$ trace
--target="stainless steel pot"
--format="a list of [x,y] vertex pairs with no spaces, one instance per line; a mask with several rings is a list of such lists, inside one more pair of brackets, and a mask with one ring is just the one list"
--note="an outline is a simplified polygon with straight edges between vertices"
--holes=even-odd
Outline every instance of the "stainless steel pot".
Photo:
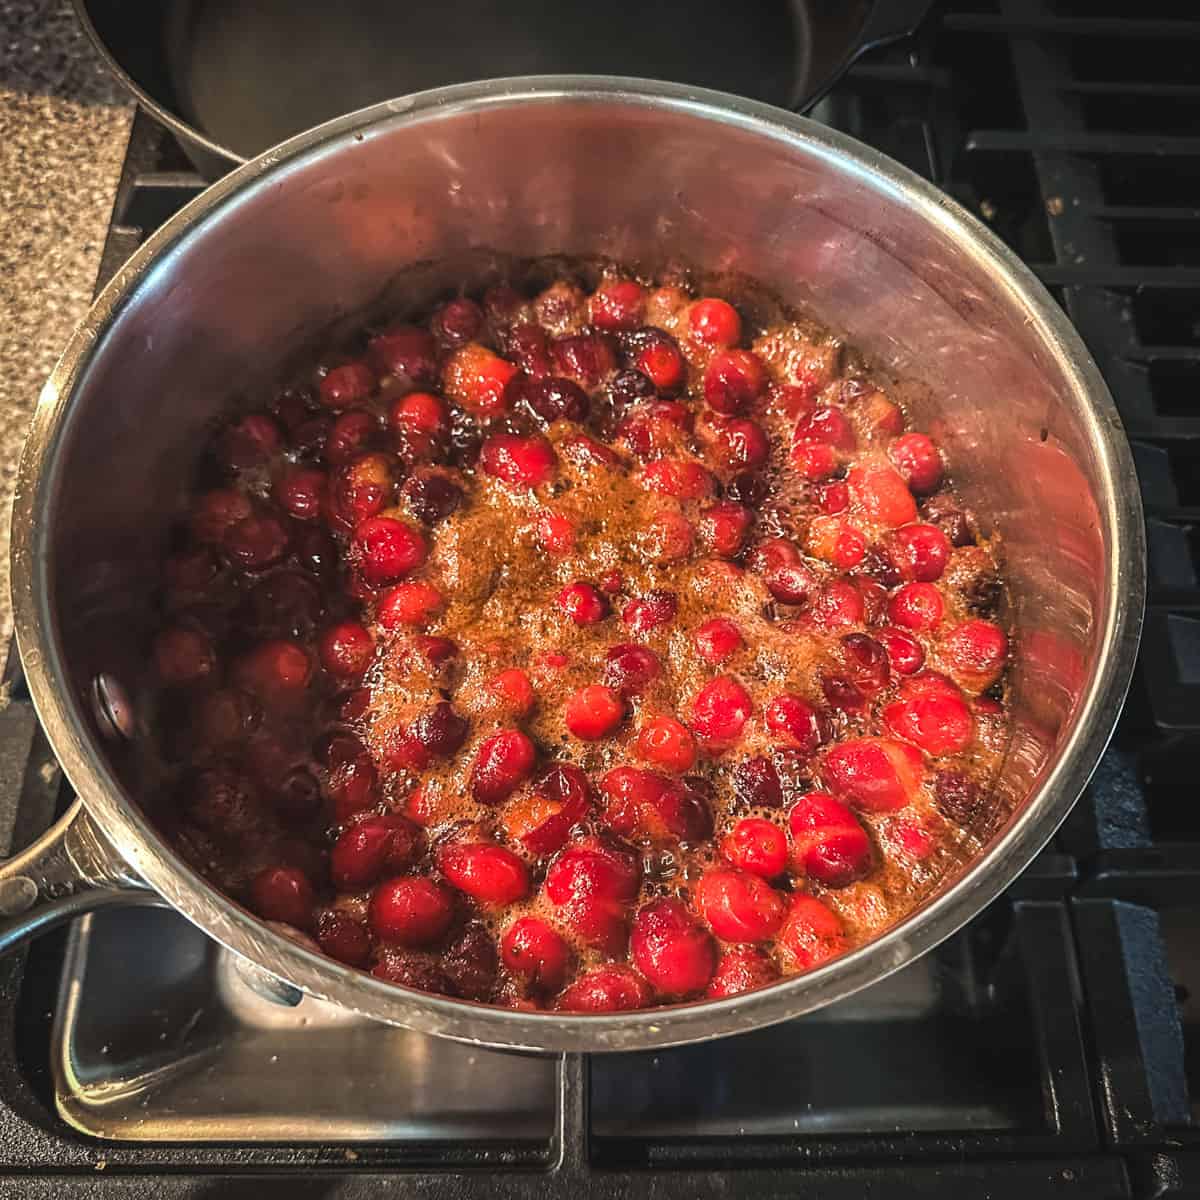
[[[233,172],[164,225],[111,281],[72,340],[42,394],[21,466],[13,526],[14,601],[21,658],[45,732],[83,803],[0,877],[4,944],[91,906],[161,899],[271,975],[373,1018],[472,1042],[530,1050],[619,1050],[672,1045],[745,1030],[806,1012],[876,981],[952,933],[999,893],[1045,843],[1080,793],[1110,735],[1132,671],[1143,605],[1145,548],[1137,482],[1119,420],[1103,381],[1063,314],[1026,268],[986,229],[932,187],[869,148],[802,118],[728,96],[653,83],[599,77],[500,80],[425,93],[358,112],[298,137]],[[205,427],[233,393],[267,383],[313,335],[387,297],[417,298],[482,267],[488,252],[602,254],[647,265],[682,259],[704,269],[743,272],[818,315],[886,367],[927,386],[912,398],[916,419],[944,443],[960,489],[1004,538],[1015,623],[1015,728],[984,853],[904,921],[864,947],[806,975],[728,1000],[591,1018],[507,1011],[396,988],[301,948],[207,886],[159,837],[138,806],[148,784],[122,734],[140,736],[143,699],[134,688],[153,616],[148,603],[165,535]]]

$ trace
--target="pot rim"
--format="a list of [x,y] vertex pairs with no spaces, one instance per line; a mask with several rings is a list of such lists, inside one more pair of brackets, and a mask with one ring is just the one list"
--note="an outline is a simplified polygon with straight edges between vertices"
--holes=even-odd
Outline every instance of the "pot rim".
[[[1109,391],[1069,320],[1029,269],[987,228],[932,185],[869,146],[811,120],[723,93],[667,83],[602,76],[534,76],[457,85],[384,102],[320,125],[245,163],[208,189],[158,229],[111,279],[76,330],[42,391],[20,463],[13,510],[11,563],[15,626],[21,659],[38,716],[66,775],[96,822],[129,865],[175,908],[217,941],[303,990],[365,1016],[470,1043],[533,1051],[613,1051],[658,1048],[741,1032],[801,1015],[878,981],[954,933],[1004,889],[1046,843],[1079,796],[1112,734],[1132,674],[1142,618],[1145,586],[1145,546],[1140,495],[1130,449]],[[205,223],[269,178],[312,156],[340,152],[397,124],[468,113],[489,107],[563,102],[604,102],[670,111],[726,125],[799,147],[935,223],[988,271],[1036,330],[1047,352],[1078,396],[1101,467],[1097,501],[1110,554],[1105,622],[1093,678],[1077,705],[1073,726],[1041,785],[1003,835],[956,880],[886,933],[817,969],[742,996],[611,1015],[574,1015],[521,1012],[404,989],[339,964],[280,935],[213,888],[172,852],[130,800],[98,750],[82,696],[76,695],[54,631],[45,529],[37,516],[52,500],[55,463],[73,396],[97,346],[149,271],[186,237],[202,236]]]

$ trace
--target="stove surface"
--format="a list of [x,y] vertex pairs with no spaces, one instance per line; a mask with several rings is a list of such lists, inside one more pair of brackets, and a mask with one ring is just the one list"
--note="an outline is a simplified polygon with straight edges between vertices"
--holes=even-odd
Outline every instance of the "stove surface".
[[[307,998],[294,1008],[266,1002],[238,974],[228,956],[167,910],[123,910],[96,916],[0,965],[0,1198],[271,1197],[359,1200],[406,1191],[434,1197],[810,1195],[816,1197],[1200,1196],[1200,813],[1193,784],[1200,761],[1200,159],[1200,79],[1195,69],[1200,17],[1188,0],[1148,0],[1119,16],[1100,0],[945,0],[916,39],[863,60],[815,114],[907,163],[985,219],[1035,270],[1076,323],[1107,378],[1133,444],[1145,501],[1150,548],[1150,599],[1138,675],[1114,744],[1066,825],[1009,893],[938,950],[870,990],[815,1015],[739,1038],[652,1054],[542,1059],[480,1051],[357,1021]],[[104,258],[106,278],[148,233],[203,187],[175,143],[139,113]],[[16,847],[28,841],[67,798],[16,671],[9,667],[10,704],[0,712],[0,811]]]

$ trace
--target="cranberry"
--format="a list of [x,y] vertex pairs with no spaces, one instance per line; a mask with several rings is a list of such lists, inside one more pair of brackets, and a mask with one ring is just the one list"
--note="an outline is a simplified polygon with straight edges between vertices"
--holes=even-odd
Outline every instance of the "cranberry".
[[445,596],[430,584],[420,581],[409,581],[395,585],[384,594],[378,605],[376,619],[384,629],[392,629],[402,626],[422,626],[434,619],[445,606]]
[[261,466],[280,450],[282,439],[279,428],[271,418],[263,414],[249,414],[225,430],[220,454],[225,465],[235,470],[246,469]]
[[692,426],[692,414],[677,401],[656,401],[638,407],[623,418],[615,434],[641,461],[648,461],[677,450]]
[[367,926],[346,913],[336,910],[328,910],[319,917],[316,937],[322,951],[331,957],[348,965],[361,968],[368,964],[372,945],[370,932]]
[[737,555],[741,550],[753,519],[753,514],[742,505],[724,501],[700,511],[698,530],[701,541],[709,552],[719,557],[729,559]]
[[656,397],[657,391],[654,382],[639,370],[622,370],[606,384],[606,392],[613,417],[620,417],[626,409],[638,402]]
[[739,350],[730,350],[715,354],[707,366],[704,377],[704,399],[711,409],[724,415],[734,415],[757,400],[765,389],[767,378],[761,362],[752,352]]
[[317,757],[329,771],[328,790],[333,802],[337,822],[344,822],[359,813],[376,806],[379,801],[378,775],[370,756],[358,738],[350,734],[339,733],[326,738],[317,746]]
[[739,628],[728,618],[715,618],[706,622],[695,631],[693,639],[697,651],[704,660],[713,665],[720,665],[745,645]]
[[921,643],[906,630],[894,627],[887,627],[875,631],[875,637],[885,650],[890,666],[900,675],[911,675],[920,669],[925,660],[925,653]]
[[552,554],[566,554],[572,551],[576,544],[576,533],[574,524],[569,518],[557,513],[546,511],[539,517],[536,529],[538,540],[543,549]]
[[721,421],[714,429],[713,452],[718,463],[729,470],[737,471],[758,469],[766,464],[770,453],[770,442],[761,426],[752,420],[737,418],[729,418]]
[[752,946],[736,946],[725,952],[719,960],[714,974],[705,992],[706,999],[724,999],[763,987],[779,979],[779,970],[767,955],[759,948]]
[[663,330],[648,327],[637,331],[630,338],[633,366],[644,376],[648,378],[659,393],[670,393],[680,386],[685,376],[685,363],[676,341]]
[[940,485],[943,474],[942,462],[937,448],[930,438],[920,433],[908,433],[896,439],[888,449],[889,456],[911,490],[918,495],[924,495],[934,491]]
[[1008,640],[998,625],[984,619],[972,619],[954,627],[944,638],[939,648],[940,655],[953,677],[969,692],[977,693],[987,689],[1001,676],[1008,653]]
[[777,939],[789,966],[798,970],[808,970],[844,952],[847,944],[841,920],[817,898],[804,894],[796,894],[791,899],[785,920]]
[[536,379],[552,374],[553,368],[549,348],[549,338],[545,330],[535,324],[520,324],[509,330],[505,340],[505,350],[527,376]]
[[483,416],[494,416],[509,407],[506,390],[517,374],[519,368],[478,343],[468,343],[454,352],[445,366],[443,376],[445,389],[448,395],[470,412]]
[[507,905],[525,897],[529,890],[528,872],[522,860],[510,850],[492,843],[453,842],[443,847],[438,854],[439,865],[447,881],[483,905]]
[[848,570],[861,562],[867,553],[867,541],[862,532],[849,522],[838,518],[821,516],[814,518],[810,523],[807,536],[807,546],[811,554],[828,562],[841,570]]
[[325,445],[325,457],[331,465],[340,466],[348,463],[368,448],[379,427],[377,420],[372,414],[365,412],[342,413],[334,422]]
[[324,472],[317,469],[296,467],[289,470],[275,485],[275,495],[282,508],[295,519],[303,521],[315,520],[320,514],[326,496],[327,480]]
[[176,553],[169,557],[165,565],[165,574],[169,589],[174,592],[203,592],[217,575],[219,566],[209,549],[198,547]]
[[376,375],[365,362],[354,362],[330,369],[321,380],[319,388],[320,398],[323,404],[332,409],[338,410],[360,406],[366,402],[376,387]]
[[329,673],[342,679],[353,680],[362,677],[374,657],[375,645],[370,633],[360,622],[347,620],[332,626],[322,634],[319,644],[319,653],[322,665]]
[[198,542],[209,544],[219,544],[223,542],[229,530],[251,516],[252,508],[249,499],[241,493],[233,490],[215,490],[202,495],[197,502],[191,516],[191,529]]
[[962,826],[971,826],[983,806],[984,792],[970,778],[960,771],[939,771],[934,777],[933,789],[937,810],[948,819]]
[[635,916],[631,931],[630,952],[633,963],[659,996],[677,998],[701,991],[708,983],[716,966],[716,951],[710,935],[694,921],[681,901],[673,899],[662,899],[646,904]]
[[310,681],[312,669],[308,656],[302,648],[294,642],[284,639],[276,639],[261,643],[237,664],[236,674],[239,684],[260,699],[268,701],[283,701],[302,693]]
[[685,516],[676,511],[662,511],[652,517],[645,529],[638,537],[639,547],[648,561],[664,565],[685,560],[691,554],[693,543],[693,530]]
[[657,843],[692,842],[707,836],[712,827],[711,813],[705,798],[685,782],[676,781],[652,771],[623,766],[608,771],[600,783],[605,803],[603,818],[606,826],[619,835]]
[[508,434],[495,434],[485,440],[480,455],[480,465],[485,472],[516,488],[535,488],[550,481],[556,473],[557,462],[552,446],[542,437],[520,437]]
[[527,407],[548,425],[559,419],[581,423],[586,420],[590,409],[590,403],[587,395],[579,385],[568,379],[559,377],[517,379],[513,385],[517,394]]
[[765,879],[771,879],[781,875],[787,864],[788,850],[786,836],[773,822],[757,817],[741,818],[722,840],[720,846],[721,857],[735,867]]
[[298,637],[307,637],[313,632],[322,615],[322,600],[320,591],[310,578],[296,571],[281,571],[262,579],[252,588],[246,602],[247,620],[250,627],[265,634],[280,634]]
[[560,910],[568,925],[584,943],[614,953],[619,951],[624,940],[628,905],[636,896],[640,881],[640,871],[637,861],[632,855],[593,839],[586,839],[566,848],[551,864],[545,879],[545,891],[550,902]]
[[922,511],[925,520],[941,529],[954,547],[962,547],[972,544],[974,540],[966,515],[948,495],[942,493],[930,497],[923,502]]
[[782,786],[778,770],[770,759],[761,756],[744,760],[735,768],[733,778],[735,793],[740,801],[749,805],[773,808],[781,807],[783,800]]
[[187,794],[184,801],[188,818],[200,828],[221,838],[238,839],[254,835],[261,824],[261,803],[255,784],[248,777],[223,768],[202,771],[186,781]]
[[917,515],[915,502],[903,478],[886,465],[869,463],[855,466],[848,472],[847,483],[851,498],[868,520],[890,527],[896,527],[913,522]]
[[364,578],[369,585],[377,587],[398,581],[424,563],[428,554],[428,547],[423,535],[407,524],[389,517],[375,516],[363,522],[355,531],[352,548]]
[[793,444],[789,454],[789,463],[802,478],[815,482],[827,479],[838,469],[839,462],[837,454],[831,444],[815,441],[801,441]]
[[523,917],[514,922],[505,933],[501,942],[501,959],[508,970],[527,981],[532,988],[548,993],[556,992],[562,987],[573,957],[570,947],[564,939],[543,920],[533,917]]
[[392,374],[408,380],[414,386],[430,386],[437,379],[437,349],[433,338],[427,331],[411,326],[398,326],[371,339],[368,346],[368,356],[379,371]]
[[312,926],[314,897],[311,882],[297,868],[278,866],[265,869],[255,876],[250,885],[250,904],[254,911],[265,920],[281,922],[299,929],[308,929]]
[[941,622],[944,606],[940,593],[932,584],[916,582],[905,584],[890,598],[887,609],[888,618],[895,625],[918,632],[927,632],[933,629]]
[[709,496],[715,491],[715,482],[709,472],[698,463],[662,458],[649,463],[641,473],[641,481],[647,489],[658,494],[671,496],[681,500],[699,500]]
[[457,657],[458,653],[458,645],[450,639],[442,637],[420,636],[414,639],[414,647],[432,666],[439,667]]
[[252,515],[234,525],[226,531],[223,546],[226,555],[232,564],[246,571],[256,571],[279,561],[288,549],[288,534],[279,520],[269,515]]
[[696,736],[710,753],[719,752],[735,744],[740,737],[743,729],[753,710],[751,699],[739,682],[731,676],[721,676],[705,685],[693,700],[691,708],[691,728]]
[[695,765],[696,749],[694,741],[688,729],[674,718],[661,716],[652,718],[642,724],[636,744],[639,756],[645,761],[668,772],[680,774],[687,772]]
[[401,876],[381,883],[372,895],[368,910],[368,918],[375,935],[384,942],[411,947],[425,946],[440,940],[448,930],[454,914],[454,900],[445,887],[425,877]]
[[862,593],[850,581],[843,579],[834,579],[825,585],[814,598],[807,615],[811,623],[817,628],[830,631],[849,627],[863,623],[865,619],[865,607]]
[[608,331],[625,331],[635,329],[642,320],[645,303],[645,291],[638,283],[628,280],[611,280],[602,283],[589,298],[589,310],[592,323],[600,329]]
[[849,506],[849,489],[844,481],[835,481],[824,485],[817,489],[816,501],[822,512],[829,515],[835,515],[844,511]]
[[520,836],[521,845],[531,854],[542,856],[556,852],[566,843],[573,828],[586,818],[591,806],[591,787],[586,775],[579,768],[567,763],[558,763],[547,769],[535,783],[529,807],[531,828]]
[[727,942],[762,942],[774,936],[783,920],[784,904],[780,895],[760,876],[732,869],[716,868],[705,872],[696,889],[696,902],[705,920],[716,936]]
[[888,535],[885,543],[892,560],[899,569],[904,581],[934,582],[944,573],[949,558],[950,544],[944,533],[935,526],[926,524],[913,524],[901,527]]
[[651,1004],[652,994],[649,985],[631,968],[617,964],[607,964],[589,970],[562,992],[557,1001],[557,1008],[562,1011],[590,1013],[600,1013],[635,1010]]
[[589,389],[595,388],[616,369],[616,358],[611,341],[606,335],[596,332],[584,332],[555,338],[550,345],[551,357],[557,372]]
[[399,397],[392,402],[388,414],[388,423],[395,434],[402,435],[414,432],[440,438],[449,433],[449,416],[444,402],[437,396],[427,392],[417,391]]
[[735,345],[741,335],[741,320],[736,310],[724,300],[712,298],[704,298],[697,301],[690,307],[687,318],[690,337],[706,346],[715,347],[727,347]]
[[831,407],[822,407],[802,415],[794,428],[793,437],[794,442],[813,442],[824,443],[844,451],[851,451],[856,448],[857,442],[853,427],[842,411]]
[[385,455],[372,453],[361,456],[342,467],[334,477],[330,498],[332,515],[335,523],[339,521],[349,530],[353,530],[362,522],[380,512],[392,500],[393,484],[390,461]]
[[413,474],[401,487],[401,492],[414,516],[426,525],[433,525],[451,516],[460,506],[464,497],[462,488],[446,476],[432,472]]
[[262,713],[249,695],[232,688],[220,688],[201,697],[198,703],[197,724],[200,742],[210,746],[221,746],[240,742],[257,727]]
[[600,623],[609,613],[609,604],[604,595],[592,584],[581,581],[577,581],[562,589],[556,600],[557,607],[577,625],[584,626]]
[[531,775],[536,759],[536,752],[532,742],[525,734],[517,730],[504,730],[486,739],[479,748],[470,777],[470,785],[474,798],[482,804],[494,805],[503,801]]
[[871,853],[870,842],[864,830],[847,806],[835,797],[826,792],[810,792],[801,796],[789,812],[789,828],[792,840],[791,857],[795,869],[829,888],[843,887],[866,875],[870,869]]
[[470,1000],[487,1001],[494,990],[498,969],[498,958],[495,944],[486,927],[479,922],[471,922],[441,955],[441,966],[451,984],[454,994]]
[[370,885],[385,873],[394,873],[409,865],[421,847],[422,837],[420,829],[404,816],[393,813],[360,821],[345,831],[333,846],[330,857],[330,875],[336,887],[348,890],[358,890]]
[[466,739],[470,727],[468,721],[456,713],[448,702],[441,701],[412,721],[408,734],[422,745],[430,756],[437,758],[449,758],[458,750]]
[[661,663],[653,651],[638,645],[625,643],[613,646],[607,651],[603,679],[605,685],[615,690],[624,698],[628,699],[641,694],[662,672]]
[[484,315],[480,307],[473,301],[464,297],[459,297],[446,303],[433,314],[430,324],[435,338],[444,345],[459,346],[476,338],[481,330],[484,322]]
[[371,969],[372,975],[395,985],[433,994],[452,994],[453,986],[445,973],[426,958],[386,946],[381,949],[380,958]]
[[815,709],[804,699],[792,693],[783,693],[773,699],[767,707],[765,713],[767,727],[781,743],[798,750],[804,754],[811,754],[822,742],[826,735],[825,724]]
[[620,696],[611,689],[600,685],[589,685],[576,692],[567,702],[565,710],[565,721],[567,729],[575,736],[588,741],[599,740],[615,730],[624,716],[624,705]]
[[888,655],[880,642],[865,634],[856,633],[843,636],[840,642],[843,660],[851,681],[866,694],[871,695],[883,689],[888,683],[890,676]]
[[774,598],[784,603],[795,604],[804,603],[816,588],[817,581],[813,572],[803,561],[799,552],[793,544],[782,538],[773,538],[759,545],[751,556],[750,563],[751,568],[761,574],[768,589]]
[[621,614],[621,618],[633,636],[644,636],[659,627],[673,621],[677,612],[678,602],[676,594],[668,591],[652,590],[642,597],[627,604]]
[[883,708],[884,723],[892,734],[917,746],[934,758],[961,752],[969,745],[974,736],[974,722],[970,711],[957,688],[943,677],[929,674],[911,676],[901,686],[899,698]]
[[184,628],[170,628],[159,633],[154,640],[153,652],[156,669],[163,682],[169,686],[187,686],[208,678],[212,675],[216,667],[216,658],[210,639],[203,633],[197,630]]
[[511,323],[524,305],[519,293],[510,284],[497,284],[488,288],[482,297],[482,305],[488,321],[501,328]]
[[535,694],[529,677],[523,670],[512,668],[500,672],[487,681],[486,689],[503,711],[513,716],[525,716],[533,709],[535,702]]
[[822,767],[822,773],[830,786],[856,806],[868,812],[890,812],[904,807],[912,800],[923,778],[923,767],[919,752],[899,742],[883,738],[860,738],[835,745],[826,755]]

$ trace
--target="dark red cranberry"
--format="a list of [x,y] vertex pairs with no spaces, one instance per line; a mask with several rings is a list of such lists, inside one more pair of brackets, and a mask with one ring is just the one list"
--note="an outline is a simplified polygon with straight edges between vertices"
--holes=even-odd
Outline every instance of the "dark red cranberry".
[[[326,455],[328,443],[336,423],[328,414],[313,415],[289,433],[289,446],[299,460],[314,460]],[[341,414],[345,417],[356,416],[370,416],[362,412]]]
[[634,636],[643,636],[653,630],[674,620],[678,606],[678,599],[675,593],[661,590],[652,590],[640,598],[628,602],[621,614],[622,620]]
[[601,329],[608,331],[629,330],[637,327],[643,317],[645,302],[645,291],[636,281],[616,279],[603,282],[590,297],[589,310],[592,323]]
[[217,662],[210,638],[200,630],[179,627],[164,630],[155,637],[153,650],[155,665],[160,678],[167,686],[180,687],[192,685],[210,677],[216,668]]
[[706,622],[696,630],[693,639],[696,650],[707,663],[718,665],[728,659],[745,644],[739,627],[727,618],[718,617]]
[[494,941],[485,926],[472,921],[441,955],[441,966],[457,995],[469,1000],[486,1001],[490,996],[495,985],[498,966],[497,952]]
[[746,470],[735,475],[726,487],[726,496],[732,501],[750,508],[759,508],[765,501],[769,493],[769,487],[766,480],[760,475]]
[[769,758],[755,757],[741,761],[735,769],[733,777],[735,792],[739,800],[748,805],[777,808],[783,804],[782,786],[778,770]]
[[606,617],[610,611],[607,599],[594,585],[583,581],[577,581],[566,586],[557,596],[556,605],[575,625],[586,626],[598,623]]
[[533,324],[522,324],[514,327],[509,331],[505,340],[506,353],[521,369],[528,378],[537,379],[550,375],[553,369],[549,346],[549,338],[546,332],[541,326]]
[[557,810],[520,838],[522,846],[530,853],[540,856],[554,853],[567,842],[571,829],[585,819],[591,806],[591,788],[587,776],[579,768],[567,763],[558,763],[546,770],[532,787],[536,799],[556,806]]
[[221,458],[224,464],[235,470],[246,469],[261,466],[271,459],[281,448],[282,438],[278,425],[269,417],[264,414],[249,414],[228,428],[223,436],[221,448]]
[[437,362],[436,347],[433,337],[423,329],[401,326],[372,338],[367,349],[372,362],[379,371],[403,377],[416,386],[430,386],[437,381]]
[[574,933],[584,943],[614,954],[620,951],[625,939],[628,915],[627,906],[637,894],[641,873],[638,861],[632,854],[599,840],[590,838],[567,846],[551,864],[545,878],[545,893]]
[[966,515],[949,494],[939,493],[926,499],[921,507],[924,520],[940,528],[954,547],[962,547],[972,544],[973,539]]
[[847,806],[829,793],[813,791],[801,796],[788,814],[793,869],[828,887],[838,888],[860,879],[868,873],[871,863],[871,846],[867,834]]
[[729,350],[715,354],[706,368],[704,378],[704,399],[711,409],[724,415],[733,415],[750,405],[760,396],[766,387],[767,377],[761,361],[749,350]]
[[296,467],[289,470],[275,485],[275,494],[278,501],[288,514],[297,520],[306,521],[314,520],[320,515],[327,488],[327,480],[324,472],[317,469]]
[[326,630],[320,639],[319,652],[322,664],[327,671],[342,679],[352,680],[360,678],[372,661],[375,648],[374,640],[362,624],[355,621],[343,621]]
[[256,876],[251,883],[250,905],[258,915],[266,920],[281,922],[299,929],[308,929],[312,926],[314,897],[312,886],[307,877],[296,868],[279,866],[265,869]]
[[948,819],[961,826],[970,826],[982,809],[984,793],[974,781],[959,771],[948,770],[938,772],[934,777],[933,784],[935,803],[939,812]]
[[825,698],[830,707],[845,712],[859,712],[866,706],[867,698],[862,689],[844,675],[827,673],[821,676],[821,686]]
[[559,419],[580,423],[587,419],[590,405],[587,395],[579,385],[566,378],[552,376],[544,378],[518,378],[512,386],[515,390],[517,399],[522,402],[547,425]]
[[365,521],[356,529],[353,546],[364,578],[370,586],[381,586],[397,581],[424,563],[428,553],[427,543],[420,533],[402,522],[389,517],[376,516]]
[[287,551],[288,535],[281,522],[271,515],[252,515],[232,526],[225,534],[223,548],[230,562],[244,571],[256,571],[279,561]]
[[450,639],[444,637],[430,636],[419,636],[414,640],[414,644],[419,653],[423,655],[431,665],[436,667],[441,666],[458,656],[458,645]]
[[480,453],[480,465],[485,472],[516,488],[535,488],[549,482],[557,472],[557,461],[552,445],[541,436],[522,437],[510,434],[493,434],[484,441]]
[[335,467],[347,464],[367,449],[379,430],[378,419],[372,414],[365,411],[341,414],[334,422],[325,443],[324,452],[327,461]]
[[484,315],[479,305],[466,297],[459,297],[446,303],[434,313],[430,323],[433,334],[438,341],[449,346],[457,346],[476,339],[483,325]]
[[888,655],[884,647],[874,638],[864,634],[843,635],[840,643],[847,672],[854,683],[867,694],[873,694],[883,689],[887,685],[890,675]]
[[335,410],[357,407],[365,403],[377,386],[375,372],[365,362],[355,362],[331,368],[321,380],[319,390],[322,403]]
[[333,883],[340,888],[354,891],[370,885],[383,875],[396,873],[411,863],[422,846],[423,838],[420,828],[399,814],[391,813],[360,821],[345,831],[335,844],[330,856],[330,873]]
[[704,994],[708,999],[723,999],[763,987],[778,980],[780,973],[778,968],[762,949],[754,946],[735,946],[726,951],[719,960],[714,974]]
[[409,725],[409,733],[433,758],[449,758],[460,748],[467,736],[470,726],[468,721],[456,713],[448,702],[442,701],[420,715]]
[[444,475],[434,472],[415,473],[406,480],[401,491],[414,515],[425,524],[432,525],[446,519],[458,509],[465,497],[462,488]]
[[379,959],[371,969],[371,974],[390,983],[422,992],[445,995],[453,994],[453,985],[444,972],[434,963],[419,955],[385,946],[381,951]]
[[190,524],[194,537],[201,543],[216,545],[222,543],[230,530],[244,520],[249,519],[252,513],[252,507],[248,498],[240,492],[230,489],[220,489],[205,493],[198,499],[192,512]]
[[716,426],[713,444],[713,454],[720,465],[732,471],[755,470],[767,464],[770,451],[770,443],[765,432],[757,422],[748,419],[733,418],[723,420]]
[[275,806],[284,818],[294,821],[305,821],[316,815],[320,808],[322,799],[320,785],[308,770],[299,768],[286,775],[275,791]]
[[495,805],[504,800],[531,775],[536,759],[536,752],[532,742],[525,734],[517,730],[505,730],[493,735],[484,741],[480,747],[471,772],[470,785],[475,799],[484,804]]
[[555,338],[550,345],[551,358],[558,374],[575,380],[588,389],[597,387],[616,367],[616,357],[611,341],[607,336],[597,332],[587,332]]
[[261,580],[253,587],[248,598],[248,615],[251,627],[262,635],[285,636],[305,638],[312,633],[322,615],[321,594],[310,578],[296,571],[281,571]]
[[616,690],[627,699],[640,695],[663,671],[657,655],[647,648],[634,644],[618,644],[607,650],[603,679],[605,685]]
[[189,818],[195,825],[219,838],[237,841],[252,835],[260,827],[262,820],[261,803],[256,786],[247,776],[224,768],[200,771],[186,786],[185,807]]
[[369,963],[372,943],[370,931],[365,924],[355,919],[348,913],[337,910],[327,910],[319,917],[316,936],[321,949],[330,957],[354,967],[364,967]]
[[914,432],[902,435],[895,440],[888,449],[889,456],[912,491],[918,495],[927,494],[935,490],[941,482],[943,471],[942,461],[936,446],[926,435]]
[[487,319],[495,325],[502,328],[510,324],[524,303],[519,293],[508,284],[496,284],[486,290],[482,299],[482,306]]
[[626,409],[641,401],[651,399],[656,396],[655,386],[648,376],[637,370],[622,370],[608,383],[606,391],[614,413],[618,417],[622,415]]
[[317,576],[326,576],[338,563],[338,554],[336,544],[326,530],[314,526],[300,529],[294,532],[293,547],[296,559],[300,566]]
[[825,724],[816,710],[801,697],[792,693],[781,693],[766,706],[765,717],[768,729],[784,744],[805,754],[810,754],[821,744],[827,733]]

